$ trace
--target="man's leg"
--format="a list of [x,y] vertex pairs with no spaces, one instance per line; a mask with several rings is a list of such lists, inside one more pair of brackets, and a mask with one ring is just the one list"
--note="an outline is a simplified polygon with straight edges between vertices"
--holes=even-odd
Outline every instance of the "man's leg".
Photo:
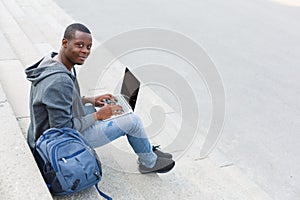
[[[164,173],[170,171],[174,167],[175,163],[172,159],[172,154],[164,153],[151,146],[149,141],[144,130],[142,123],[139,117],[134,114],[130,114],[106,122],[100,121],[95,122],[95,125],[88,129],[83,133],[86,138],[93,147],[99,147],[108,143],[122,136],[126,135],[131,146],[135,152],[139,157],[139,171],[142,173],[152,173],[150,172]],[[90,113],[95,112],[95,109],[91,106],[87,106],[85,110],[87,114]]]
[[134,151],[139,157],[140,162],[146,167],[151,168],[155,165],[157,159],[157,155],[152,151],[152,147],[145,133],[143,126],[139,117],[134,114],[131,114],[123,116],[104,122],[102,121],[97,121],[93,126],[89,128],[85,131],[83,133],[85,137],[88,141],[94,148],[102,146],[120,137],[126,135],[129,142]]

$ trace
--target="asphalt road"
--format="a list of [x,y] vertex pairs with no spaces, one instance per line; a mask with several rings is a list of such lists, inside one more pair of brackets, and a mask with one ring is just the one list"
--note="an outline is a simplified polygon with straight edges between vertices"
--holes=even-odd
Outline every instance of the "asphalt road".
[[[259,0],[250,1],[242,0],[223,1],[219,0],[203,1],[184,1],[180,0],[168,1],[142,1],[134,0],[128,1],[114,0],[92,1],[67,0],[61,1],[56,0],[57,4],[75,19],[86,24],[92,31],[94,36],[98,41],[102,42],[125,31],[148,27],[154,27],[176,31],[192,39],[203,47],[216,66],[222,78],[226,96],[226,116],[222,136],[217,145],[217,149],[222,152],[233,164],[237,166],[263,189],[274,199],[298,199],[300,194],[300,161],[299,157],[300,129],[300,68],[300,39],[299,35],[300,7],[282,4],[277,1]],[[182,66],[186,71],[185,77],[190,77],[189,68],[179,59],[173,59],[158,51],[149,53],[141,52],[122,58],[124,62],[134,65],[141,65],[145,62],[162,63],[169,66]],[[210,112],[211,106],[208,99],[208,93],[202,80],[191,77],[192,88],[196,91],[200,110]],[[209,122],[210,115],[204,113],[204,124]],[[171,105],[177,103],[169,101]]]

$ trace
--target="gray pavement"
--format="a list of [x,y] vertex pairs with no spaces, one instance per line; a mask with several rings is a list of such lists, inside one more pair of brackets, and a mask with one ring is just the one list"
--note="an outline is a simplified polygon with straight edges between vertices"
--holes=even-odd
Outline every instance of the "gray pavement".
[[[210,155],[214,157],[217,151],[226,156],[229,161],[242,170],[245,174],[262,188],[274,199],[299,199],[300,186],[300,165],[298,144],[300,139],[299,134],[300,127],[299,114],[299,63],[300,40],[299,33],[300,9],[298,0],[256,0],[252,1],[240,0],[222,1],[218,0],[202,1],[193,0],[184,2],[180,0],[166,1],[153,0],[149,1],[143,1],[133,0],[125,3],[121,0],[100,2],[91,0],[84,4],[78,0],[73,0],[55,1],[75,19],[87,23],[92,29],[96,38],[101,41],[105,41],[122,32],[147,27],[155,27],[177,31],[191,38],[203,47],[214,62],[222,77],[226,95],[226,118],[221,139],[217,145],[217,150]],[[207,92],[203,88],[202,78],[192,79],[190,66],[171,56],[167,57],[164,53],[157,51],[136,51],[119,59],[130,66],[140,66],[146,63],[158,63],[171,67],[175,71],[183,73],[187,80],[191,81],[191,87],[195,90],[201,113],[200,117],[204,124],[204,128],[208,127],[211,110],[207,108],[210,104]],[[164,90],[158,94],[165,96],[168,91]],[[177,102],[168,101],[175,107]]]
[[[29,121],[28,103],[29,83],[25,80],[24,69],[49,51],[58,49],[63,31],[66,26],[75,21],[51,0],[40,1],[36,0],[20,0],[16,1],[0,0],[0,39],[3,46],[0,50],[0,82],[3,89],[0,90],[1,97],[0,102],[1,115],[0,119],[2,139],[0,143],[1,148],[0,183],[1,199],[52,199],[44,184],[26,144],[25,136]],[[170,173],[162,175],[151,174],[147,175],[142,175],[137,172],[136,158],[132,152],[128,152],[128,157],[121,157],[117,147],[126,148],[126,140],[122,139],[112,144],[97,149],[103,164],[104,175],[99,187],[116,199],[248,199],[271,199],[268,193],[235,165],[229,161],[221,151],[203,159],[199,159],[199,146],[202,138],[197,137],[193,143],[177,161],[175,169]],[[101,199],[93,188],[79,194],[60,198],[56,197],[53,199]],[[157,102],[160,98],[153,97],[152,101]],[[113,76],[107,78],[112,80]]]

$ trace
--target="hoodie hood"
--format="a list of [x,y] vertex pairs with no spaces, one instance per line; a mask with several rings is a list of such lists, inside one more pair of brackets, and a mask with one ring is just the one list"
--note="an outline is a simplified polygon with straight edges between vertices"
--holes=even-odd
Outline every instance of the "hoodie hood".
[[61,63],[52,59],[58,53],[51,53],[50,55],[46,56],[39,61],[33,65],[29,67],[25,70],[26,75],[28,80],[32,82],[33,85],[37,85],[39,82],[47,77],[57,73],[65,73],[69,75],[74,81],[75,79],[75,77],[70,73],[72,72],[68,71],[66,67]]

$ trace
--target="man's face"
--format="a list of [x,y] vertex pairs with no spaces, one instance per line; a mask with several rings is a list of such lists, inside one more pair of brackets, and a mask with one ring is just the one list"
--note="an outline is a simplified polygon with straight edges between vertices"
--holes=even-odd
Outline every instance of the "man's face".
[[92,43],[92,39],[91,34],[79,31],[76,31],[74,36],[73,38],[69,40],[65,39],[63,41],[63,45],[65,48],[65,54],[67,61],[70,65],[76,65],[74,64],[81,65],[85,62],[91,51]]

